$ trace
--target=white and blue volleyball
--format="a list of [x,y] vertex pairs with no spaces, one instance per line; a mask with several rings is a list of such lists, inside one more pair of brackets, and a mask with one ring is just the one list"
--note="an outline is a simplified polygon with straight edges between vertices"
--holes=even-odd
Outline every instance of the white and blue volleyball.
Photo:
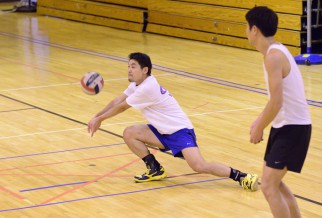
[[89,95],[95,95],[99,93],[102,89],[104,86],[104,81],[102,77],[99,73],[95,72],[88,72],[82,77],[81,81],[81,85],[83,92]]

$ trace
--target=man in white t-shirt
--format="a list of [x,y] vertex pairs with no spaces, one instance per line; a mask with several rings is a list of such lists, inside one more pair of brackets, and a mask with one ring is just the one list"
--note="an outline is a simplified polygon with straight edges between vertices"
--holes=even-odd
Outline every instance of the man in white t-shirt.
[[207,173],[222,177],[228,177],[240,183],[243,188],[254,191],[257,190],[258,182],[258,176],[254,174],[247,174],[219,163],[214,163],[206,162],[201,155],[196,141],[197,141],[192,124],[175,99],[164,87],[160,86],[155,77],[151,74],[152,64],[149,56],[143,53],[131,53],[129,56],[128,69],[128,77],[130,84],[126,90],[119,96],[106,105],[88,124],[88,131],[93,135],[100,126],[102,121],[118,114],[132,107],[141,111],[143,115],[150,124],[144,125],[136,125],[128,127],[124,130],[123,137],[130,150],[144,161],[147,167],[147,171],[143,175],[139,175],[134,177],[135,182],[143,182],[156,180],[160,180],[166,177],[164,169],[149,151],[146,145],[152,146],[164,151],[171,150],[174,157],[183,157],[194,171],[201,173]]
[[250,129],[250,142],[256,144],[262,141],[263,131],[271,122],[272,126],[270,133],[264,158],[263,176],[261,182],[261,188],[274,216],[283,218],[296,217],[301,217],[298,205],[294,196],[282,179],[288,171],[300,173],[304,163],[308,149],[311,135],[311,121],[302,78],[300,71],[293,57],[285,46],[280,43],[275,41],[274,36],[277,30],[278,24],[278,18],[276,13],[270,9],[264,6],[252,8],[246,15],[247,24],[246,33],[249,41],[264,57],[264,70],[268,91],[269,100],[264,109],[252,125]]

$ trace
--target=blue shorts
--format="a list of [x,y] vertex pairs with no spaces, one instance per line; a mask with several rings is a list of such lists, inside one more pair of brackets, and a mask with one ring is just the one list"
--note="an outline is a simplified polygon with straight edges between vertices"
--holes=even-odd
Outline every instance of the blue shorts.
[[171,150],[174,157],[183,157],[183,155],[181,151],[185,148],[192,147],[198,147],[196,140],[196,136],[193,129],[182,129],[172,134],[160,134],[155,127],[150,124],[148,124],[148,126],[156,136],[166,149],[159,149],[164,152],[170,150]]

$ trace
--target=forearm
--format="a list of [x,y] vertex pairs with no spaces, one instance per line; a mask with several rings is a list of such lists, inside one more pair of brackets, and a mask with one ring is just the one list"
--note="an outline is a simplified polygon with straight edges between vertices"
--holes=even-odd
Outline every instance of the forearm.
[[112,108],[116,103],[116,99],[115,99],[108,104],[99,112],[94,116],[97,117],[98,117],[102,115]]
[[260,115],[258,119],[257,126],[257,128],[263,129],[263,130],[271,123],[278,113],[281,107],[282,106],[278,103],[276,103],[269,101],[265,107],[263,111]]
[[97,117],[98,117],[102,115],[108,111],[112,108],[119,104],[120,104],[125,100],[127,96],[126,96],[123,94],[118,97],[114,99],[109,103],[99,112],[94,116]]
[[109,109],[100,115],[96,117],[101,121],[105,120],[114,116],[123,112],[130,107],[126,104],[119,104],[113,107],[109,108],[107,108]]

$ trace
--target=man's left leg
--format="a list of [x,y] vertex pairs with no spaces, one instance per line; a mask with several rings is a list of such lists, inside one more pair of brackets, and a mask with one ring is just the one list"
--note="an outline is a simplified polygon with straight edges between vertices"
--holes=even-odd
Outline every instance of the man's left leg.
[[164,149],[163,145],[147,125],[137,125],[128,127],[124,130],[123,137],[124,140],[132,152],[142,159],[146,165],[147,169],[144,174],[135,176],[134,179],[135,182],[145,182],[149,181],[160,180],[166,177],[166,174],[163,167],[160,164],[155,158],[153,154],[150,154],[146,144],[157,147],[157,148]]

